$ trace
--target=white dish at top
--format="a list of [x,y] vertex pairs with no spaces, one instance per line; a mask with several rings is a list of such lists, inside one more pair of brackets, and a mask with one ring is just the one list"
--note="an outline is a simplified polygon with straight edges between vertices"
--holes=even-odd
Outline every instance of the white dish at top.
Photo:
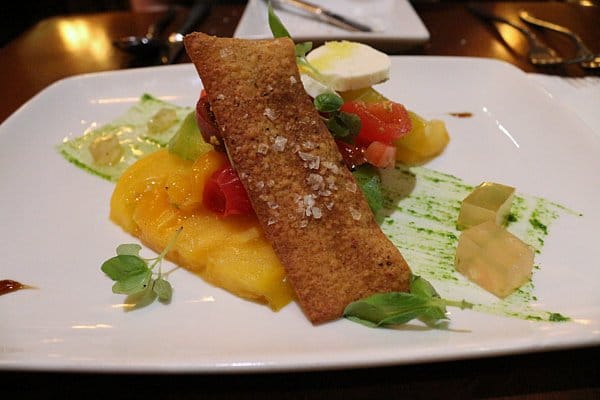
[[[311,1],[343,16],[364,23],[372,28],[374,32],[351,32],[320,21],[280,9],[275,9],[275,11],[292,36],[295,42],[310,41],[321,43],[326,41],[346,39],[371,44],[384,50],[393,51],[399,51],[426,42],[429,38],[429,32],[408,1],[404,0],[332,0],[328,1]],[[261,0],[250,0],[236,29],[234,36],[241,38],[271,38],[272,34],[268,25],[266,1]]]
[[[487,179],[513,185],[522,193],[543,196],[584,214],[580,217],[565,215],[554,224],[536,263],[543,267],[534,275],[536,301],[531,306],[559,312],[573,319],[566,323],[537,322],[453,309],[449,329],[434,330],[412,325],[399,329],[372,329],[344,320],[312,327],[294,302],[275,314],[264,306],[245,301],[208,284],[185,270],[176,270],[169,278],[175,290],[171,305],[155,304],[129,313],[122,309],[123,297],[110,292],[111,282],[99,269],[102,262],[113,255],[117,244],[137,242],[108,220],[109,201],[114,185],[70,165],[54,149],[65,136],[79,135],[93,123],[104,124],[124,112],[145,92],[181,105],[194,105],[202,87],[192,64],[93,74],[64,79],[41,92],[0,125],[0,279],[12,279],[38,287],[0,296],[0,370],[196,372],[276,371],[375,366],[480,357],[600,344],[600,276],[597,253],[600,187],[598,183],[600,139],[569,110],[564,108],[519,70],[501,62],[482,59],[430,57],[392,57],[391,79],[379,87],[384,94],[427,117],[445,119],[452,138],[447,150],[427,167],[458,176],[475,185]],[[453,118],[448,112],[471,112],[471,118]],[[462,298],[458,291],[451,298]]]

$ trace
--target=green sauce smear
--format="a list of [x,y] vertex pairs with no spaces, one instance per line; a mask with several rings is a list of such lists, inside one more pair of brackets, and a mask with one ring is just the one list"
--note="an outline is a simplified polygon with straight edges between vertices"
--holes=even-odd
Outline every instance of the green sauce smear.
[[[137,160],[166,146],[171,138],[177,131],[184,119],[193,109],[189,107],[180,107],[156,98],[148,94],[144,94],[140,97],[139,101],[119,117],[109,123],[94,129],[89,129],[81,136],[70,139],[66,138],[56,147],[60,154],[73,164],[95,175],[107,180],[116,182],[124,171]],[[88,146],[96,139],[108,135],[116,135],[123,150],[121,161],[113,165],[100,165],[95,163]],[[160,109],[174,109],[177,118],[170,127],[161,132],[149,132],[148,123]]]
[[[385,234],[400,250],[411,267],[414,274],[422,276],[433,284],[443,297],[455,298],[460,292],[464,299],[475,304],[474,309],[482,312],[534,321],[562,322],[570,319],[560,313],[536,309],[529,304],[537,298],[533,295],[534,283],[529,282],[506,298],[501,300],[487,293],[455,270],[454,259],[460,233],[455,226],[460,210],[462,200],[473,190],[473,186],[454,176],[422,167],[408,167],[398,166],[394,169],[382,170],[382,188],[384,192],[385,215],[381,227]],[[507,229],[533,247],[536,253],[540,252],[552,223],[564,214],[581,215],[563,206],[539,197],[519,194],[515,197],[508,222]],[[533,271],[540,270],[538,265]]]

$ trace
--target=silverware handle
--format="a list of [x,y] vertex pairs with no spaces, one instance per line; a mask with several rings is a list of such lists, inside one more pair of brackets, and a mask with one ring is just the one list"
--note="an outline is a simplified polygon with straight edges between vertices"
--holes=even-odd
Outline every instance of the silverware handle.
[[525,27],[517,24],[503,17],[491,13],[473,5],[468,5],[467,8],[469,11],[481,18],[486,20],[498,22],[506,24],[521,32],[528,40],[532,44],[536,44],[540,43],[537,37],[532,31]]
[[527,12],[521,11],[518,16],[524,21],[532,25],[555,31],[569,36],[575,41],[580,44],[584,44],[583,43],[582,39],[576,34],[570,30],[562,26],[546,21],[536,18]]
[[204,18],[208,14],[210,10],[212,5],[212,1],[204,0],[200,0],[195,2],[182,26],[177,30],[177,33],[184,35],[191,32],[195,28],[196,24]]
[[150,25],[147,32],[146,37],[151,38],[158,36],[163,33],[165,29],[173,20],[176,14],[174,7],[169,7],[165,14],[154,23]]

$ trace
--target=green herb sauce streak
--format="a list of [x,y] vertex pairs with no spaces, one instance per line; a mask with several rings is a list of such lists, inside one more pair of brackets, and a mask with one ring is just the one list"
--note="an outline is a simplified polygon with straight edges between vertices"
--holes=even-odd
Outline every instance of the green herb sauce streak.
[[[474,309],[482,312],[534,321],[545,321],[560,322],[570,320],[559,313],[534,308],[529,304],[537,299],[533,294],[534,287],[533,282],[529,282],[504,299],[499,299],[483,290],[456,271],[454,261],[456,248],[460,234],[455,225],[459,214],[462,200],[473,190],[473,186],[454,176],[422,167],[409,168],[398,166],[394,169],[382,170],[382,183],[385,209],[381,228],[387,236],[402,252],[414,273],[431,281],[443,297],[452,298],[458,293],[464,294],[464,299],[475,304]],[[543,198],[519,194],[514,199],[507,225],[508,230],[533,247],[536,253],[540,253],[552,223],[564,214],[581,215]],[[539,270],[541,266],[535,265],[534,272]]]

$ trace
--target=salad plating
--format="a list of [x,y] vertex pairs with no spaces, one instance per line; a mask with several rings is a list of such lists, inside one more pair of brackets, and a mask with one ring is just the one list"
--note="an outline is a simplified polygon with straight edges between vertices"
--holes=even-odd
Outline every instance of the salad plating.
[[[337,112],[344,112],[341,107],[337,108],[332,108],[331,109],[331,104],[335,104],[335,98],[334,100],[328,99],[325,97],[324,101],[321,102],[330,108],[325,110],[320,110],[326,115],[323,115],[324,119],[326,120],[331,119],[336,117],[335,115],[331,115]],[[372,89],[364,92],[370,93]],[[364,163],[364,161],[360,162],[362,163],[357,163],[357,165]],[[282,145],[280,140],[278,145]],[[317,104],[319,101],[315,98]],[[303,160],[308,162],[312,160]],[[386,144],[383,140],[381,143]],[[269,112],[268,114],[267,112],[267,117],[269,117]],[[323,97],[321,97],[321,100],[323,100]],[[333,131],[335,129],[329,129]],[[351,124],[349,124],[350,126],[351,128]],[[270,115],[273,116],[271,113]],[[319,107],[318,104],[317,107]],[[317,98],[319,97],[318,95]],[[341,125],[343,124],[338,124]]]

